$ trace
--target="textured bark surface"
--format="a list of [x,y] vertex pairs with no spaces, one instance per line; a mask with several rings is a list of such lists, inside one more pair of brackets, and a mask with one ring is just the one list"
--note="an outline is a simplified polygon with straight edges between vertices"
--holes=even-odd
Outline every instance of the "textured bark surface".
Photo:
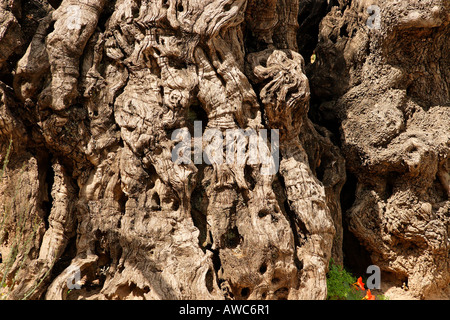
[[[288,299],[326,299],[326,271],[331,257],[340,265],[362,250],[370,264],[375,264],[401,284],[406,281],[414,297],[425,298],[448,287],[450,280],[449,240],[450,192],[450,7],[447,0],[410,1],[320,0],[83,0],[44,1],[0,0],[0,149],[4,160],[11,139],[11,156],[0,185],[0,199],[9,214],[1,233],[2,249],[11,249],[17,238],[25,244],[6,273],[10,299]],[[172,152],[179,141],[171,138],[178,128],[193,134],[195,121],[202,121],[204,129],[229,130],[279,129],[280,170],[274,175],[263,174],[268,165],[249,162],[226,163],[224,154],[207,164],[185,164],[172,161]],[[381,7],[381,28],[373,31],[366,26],[370,4]],[[67,283],[75,267],[81,270],[81,290],[68,290]]]
[[[354,2],[344,10],[333,10],[322,22],[317,49],[318,63],[311,68],[311,86],[322,102],[320,115],[340,123],[342,152],[346,160],[347,170],[354,176],[355,200],[347,214],[349,229],[366,248],[373,263],[405,282],[416,297],[426,297],[440,288],[447,288],[449,281],[449,223],[450,209],[449,194],[450,97],[449,84],[450,76],[449,1],[414,1],[402,2],[380,1],[376,2],[381,10],[381,29],[368,32],[360,27],[368,1]],[[346,82],[341,77],[346,74]]]

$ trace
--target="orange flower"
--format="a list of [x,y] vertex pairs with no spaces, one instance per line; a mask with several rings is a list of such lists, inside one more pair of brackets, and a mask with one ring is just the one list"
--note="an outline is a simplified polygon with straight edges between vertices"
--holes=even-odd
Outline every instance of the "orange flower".
[[359,277],[356,283],[353,284],[354,287],[358,290],[359,290],[358,287],[363,291],[365,291],[364,284],[362,280],[362,277]]
[[371,294],[370,288],[369,290],[368,288],[366,296],[362,299],[367,300],[375,300],[375,296]]

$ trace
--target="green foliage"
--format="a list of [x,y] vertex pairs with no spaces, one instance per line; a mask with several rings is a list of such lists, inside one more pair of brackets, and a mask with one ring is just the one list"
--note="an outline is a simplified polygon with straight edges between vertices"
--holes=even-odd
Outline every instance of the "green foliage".
[[377,300],[389,300],[389,297],[385,295],[377,295]]
[[327,287],[328,291],[327,296],[327,300],[390,300],[386,295],[378,295],[376,296],[372,294],[371,290],[364,288],[364,284],[367,280],[360,277],[358,279],[342,267],[334,263],[332,258],[329,265],[329,271],[327,274]]
[[354,288],[352,284],[356,282],[357,278],[350,273],[341,266],[335,264],[332,258],[330,261],[329,271],[327,275],[327,288],[328,292],[327,296],[327,300],[361,300],[364,295],[361,291]]

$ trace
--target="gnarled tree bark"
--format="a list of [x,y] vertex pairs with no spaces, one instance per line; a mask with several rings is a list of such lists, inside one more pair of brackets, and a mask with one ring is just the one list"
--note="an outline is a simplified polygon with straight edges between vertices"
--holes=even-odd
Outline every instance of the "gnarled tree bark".
[[[344,261],[341,191],[348,171],[358,179],[355,199],[346,216],[350,229],[371,254],[372,262],[400,277],[409,277],[410,288],[423,297],[433,289],[448,286],[449,139],[448,3],[435,0],[429,8],[415,2],[402,6],[379,0],[385,20],[380,31],[370,31],[365,24],[367,1],[237,0],[74,0],[21,2],[1,1],[0,64],[0,136],[2,156],[12,139],[12,157],[0,190],[2,202],[13,204],[1,241],[8,248],[16,235],[31,238],[28,249],[19,253],[8,273],[9,298],[84,299],[326,299],[326,274],[331,256],[339,265]],[[263,174],[269,165],[248,160],[229,163],[221,152],[204,164],[173,162],[173,152],[181,136],[177,132],[190,132],[192,145],[198,145],[192,133],[195,121],[202,121],[203,129],[212,131],[278,129],[280,158],[275,174]],[[317,32],[316,63],[300,53],[310,53],[312,47],[301,36],[304,31]],[[83,289],[68,291],[73,270],[80,270]],[[421,40],[419,49],[404,59],[404,49],[414,45],[405,34]],[[15,232],[23,208],[27,208],[23,234]],[[341,129],[341,142],[325,126],[331,122]],[[28,181],[17,194],[11,192],[21,179]],[[269,142],[261,148],[274,151],[275,144]],[[407,13],[403,18],[396,17],[399,11]],[[248,136],[243,142],[248,149],[250,142]],[[429,71],[419,70],[418,61]],[[311,115],[324,126],[313,123]]]

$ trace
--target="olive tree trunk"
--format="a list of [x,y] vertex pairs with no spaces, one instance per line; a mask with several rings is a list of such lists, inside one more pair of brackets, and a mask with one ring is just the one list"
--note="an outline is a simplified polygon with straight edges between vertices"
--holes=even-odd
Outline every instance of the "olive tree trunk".
[[[344,262],[344,225],[370,253],[371,262],[399,278],[410,277],[409,284],[419,296],[450,283],[448,254],[450,138],[449,103],[449,7],[446,1],[428,1],[435,6],[421,6],[418,0],[398,7],[383,0],[377,1],[384,19],[379,30],[366,27],[368,1],[238,0],[118,0],[0,1],[0,141],[2,160],[9,160],[0,180],[3,219],[0,231],[7,297],[13,299],[326,299],[326,275],[331,257],[338,265]],[[340,195],[349,171],[355,187]],[[342,198],[350,199],[346,216],[342,217]]]

